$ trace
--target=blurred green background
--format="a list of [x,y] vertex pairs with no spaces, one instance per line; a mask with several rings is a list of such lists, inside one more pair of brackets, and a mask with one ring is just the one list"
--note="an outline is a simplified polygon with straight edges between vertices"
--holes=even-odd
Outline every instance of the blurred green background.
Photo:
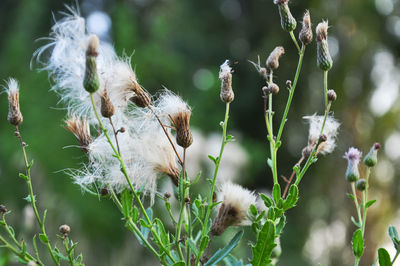
[[[287,97],[285,82],[293,78],[297,63],[297,53],[289,35],[281,30],[278,11],[272,0],[190,0],[184,1],[162,0],[80,0],[81,15],[88,19],[89,30],[99,34],[102,40],[112,43],[119,54],[133,54],[132,61],[141,84],[153,94],[164,85],[182,96],[193,108],[192,124],[201,140],[212,144],[224,114],[224,104],[219,100],[218,66],[226,59],[237,61],[233,81],[235,100],[231,105],[230,130],[238,139],[225,167],[235,177],[235,181],[259,192],[271,189],[272,177],[266,165],[267,153],[266,132],[263,118],[262,79],[247,60],[256,61],[259,54],[263,63],[274,46],[281,45],[287,49],[274,78],[281,90],[274,103],[277,116],[281,117]],[[354,206],[346,194],[350,189],[344,178],[346,163],[342,156],[349,146],[356,146],[366,153],[376,140],[383,144],[379,162],[373,172],[370,197],[379,200],[370,210],[367,225],[367,243],[362,265],[371,265],[376,256],[376,247],[386,245],[389,240],[386,231],[389,224],[400,226],[399,170],[400,164],[400,106],[398,99],[400,79],[400,1],[396,0],[315,0],[299,1],[293,0],[290,5],[293,14],[299,22],[305,9],[309,9],[314,26],[323,19],[329,19],[329,45],[335,64],[329,75],[329,88],[337,90],[338,98],[333,107],[334,115],[342,123],[335,152],[320,158],[317,165],[312,166],[300,187],[300,200],[297,207],[288,213],[288,223],[281,241],[283,252],[279,265],[351,265],[353,260],[350,245],[351,236],[354,229],[349,217],[355,214]],[[83,193],[61,170],[68,168],[79,168],[84,157],[79,149],[66,147],[76,144],[74,137],[62,127],[66,111],[60,110],[57,96],[49,91],[50,83],[46,73],[37,71],[37,63],[30,68],[32,53],[44,43],[36,39],[47,36],[53,23],[52,11],[56,19],[62,17],[57,11],[66,11],[64,4],[76,5],[75,2],[55,0],[2,0],[0,4],[0,79],[17,78],[21,84],[21,107],[24,118],[21,133],[28,145],[28,156],[34,159],[33,182],[41,210],[48,209],[47,230],[54,243],[61,246],[56,237],[59,225],[66,223],[72,227],[71,239],[79,242],[78,251],[83,252],[86,265],[154,265],[149,252],[142,249],[132,235],[125,230],[119,214],[110,201],[98,199]],[[323,113],[322,72],[316,68],[316,46],[314,42],[307,47],[305,60],[284,136],[284,142],[279,154],[279,174],[288,176],[307,141],[308,128],[301,117],[315,113]],[[12,211],[9,220],[30,245],[30,237],[38,230],[23,199],[27,193],[24,183],[18,178],[18,172],[23,170],[22,155],[12,128],[7,122],[7,97],[3,94],[0,100],[0,202]],[[13,258],[0,249],[0,265],[13,265]],[[250,251],[245,240],[234,253],[245,258]],[[216,152],[188,150],[196,155],[196,160],[207,161],[207,155]],[[227,239],[234,234],[235,229],[231,229],[225,234]]]

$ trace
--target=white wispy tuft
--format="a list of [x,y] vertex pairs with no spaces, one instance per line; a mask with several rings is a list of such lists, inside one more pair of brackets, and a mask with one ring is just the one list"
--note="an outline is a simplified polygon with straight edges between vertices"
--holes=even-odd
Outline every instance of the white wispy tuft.
[[9,78],[6,82],[6,86],[3,87],[5,92],[10,96],[10,95],[14,95],[18,93],[19,93],[19,84],[17,80],[13,78]]
[[226,60],[220,67],[219,78],[221,79],[225,79],[223,78],[227,77],[230,73],[231,75],[232,69],[229,64],[231,62],[228,60]]
[[[340,124],[333,116],[329,115],[326,120],[326,121],[323,133],[328,139],[320,145],[318,149],[319,153],[324,155],[333,152],[336,146],[336,138]],[[315,145],[318,141],[320,136],[322,125],[324,120],[324,116],[319,116],[315,114],[311,116],[307,116],[303,117],[309,124],[309,134],[308,141],[309,145]]]

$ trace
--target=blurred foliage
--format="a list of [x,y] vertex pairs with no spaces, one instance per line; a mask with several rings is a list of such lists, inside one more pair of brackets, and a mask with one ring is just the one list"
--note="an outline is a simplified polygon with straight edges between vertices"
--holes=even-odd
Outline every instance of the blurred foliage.
[[[277,116],[282,114],[287,95],[284,82],[293,78],[297,62],[297,54],[289,35],[281,30],[278,11],[272,0],[204,0],[200,1],[146,0],[82,0],[80,4],[83,17],[97,10],[105,12],[111,17],[112,24],[109,38],[119,54],[133,54],[132,61],[141,84],[152,93],[165,86],[183,96],[193,107],[192,125],[208,134],[219,130],[219,122],[223,117],[224,107],[219,98],[218,66],[227,58],[237,61],[233,81],[235,100],[232,105],[230,129],[248,152],[249,163],[238,182],[258,191],[270,189],[272,177],[266,165],[267,149],[261,90],[264,82],[247,60],[256,61],[259,54],[263,62],[275,46],[282,45],[287,50],[274,79],[282,90],[274,102]],[[291,10],[299,22],[306,7],[310,10],[313,24],[328,18],[330,23],[331,49],[337,49],[328,87],[336,90],[339,98],[332,108],[342,125],[337,148],[333,154],[321,158],[305,178],[300,187],[300,200],[297,207],[288,214],[288,225],[281,241],[283,253],[280,265],[311,265],[321,262],[325,265],[350,265],[352,260],[350,241],[353,228],[349,218],[356,212],[345,194],[349,189],[344,179],[345,163],[342,156],[349,146],[354,145],[366,152],[374,141],[384,142],[389,136],[400,129],[400,106],[396,101],[389,112],[378,115],[371,113],[371,97],[376,87],[370,72],[376,63],[375,54],[383,50],[391,54],[395,65],[399,66],[400,42],[400,3],[393,0],[343,0],[327,1],[317,0],[291,1]],[[57,96],[49,91],[50,83],[46,73],[37,72],[37,63],[30,68],[31,54],[44,42],[34,42],[39,38],[47,35],[53,23],[52,12],[57,19],[61,16],[56,11],[65,10],[63,4],[72,4],[58,0],[2,0],[0,4],[0,66],[1,80],[13,76],[21,82],[21,107],[24,117],[21,133],[28,144],[28,155],[34,159],[33,182],[41,208],[49,209],[47,223],[49,235],[55,236],[59,225],[67,222],[72,228],[71,238],[80,243],[78,249],[84,253],[86,265],[131,265],[136,263],[152,265],[149,254],[140,249],[135,239],[123,228],[119,213],[109,201],[97,199],[80,191],[60,169],[78,168],[84,158],[78,149],[66,148],[76,141],[63,127],[64,111],[59,109]],[[307,140],[307,127],[301,117],[322,111],[322,74],[316,67],[315,42],[307,47],[304,65],[278,158],[280,174],[288,176]],[[0,202],[14,212],[10,217],[19,231],[25,231],[26,240],[36,231],[26,229],[27,220],[23,215],[25,188],[16,175],[23,167],[22,156],[11,126],[6,123],[7,101],[4,95],[0,100],[0,140]],[[375,171],[372,180],[373,197],[378,199],[379,204],[370,210],[367,225],[367,247],[363,265],[370,265],[375,257],[378,244],[382,244],[387,226],[395,217],[400,204],[399,191],[399,158],[385,158],[384,150],[380,155],[391,168],[391,177],[383,176],[388,171]],[[320,236],[321,245],[330,248],[309,255],[305,250],[306,241],[318,231],[319,226],[330,228],[337,223],[345,229],[342,236],[335,235],[336,231]],[[245,242],[235,252],[243,257],[250,251]],[[328,245],[329,238],[344,238],[344,242],[337,245]],[[0,252],[0,265],[7,265],[8,256]],[[233,235],[235,230],[229,229],[227,234]]]

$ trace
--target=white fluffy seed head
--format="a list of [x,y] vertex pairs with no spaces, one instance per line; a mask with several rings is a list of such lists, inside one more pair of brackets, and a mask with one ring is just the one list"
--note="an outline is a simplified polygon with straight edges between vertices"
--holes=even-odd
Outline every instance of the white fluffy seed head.
[[237,184],[234,184],[230,182],[225,182],[227,183],[222,184],[217,195],[217,201],[223,202],[217,206],[218,211],[224,203],[225,206],[230,206],[238,211],[237,218],[233,225],[250,225],[251,221],[248,218],[248,212],[252,204],[256,206],[256,201],[257,197],[253,192]]
[[[319,153],[324,155],[332,152],[336,146],[336,138],[340,124],[333,116],[329,115],[326,121],[323,133],[327,138],[327,140],[319,145],[318,149]],[[309,145],[317,144],[320,137],[321,130],[324,118],[324,116],[319,116],[315,115],[302,117],[309,123],[309,135],[308,139]]]
[[9,78],[6,82],[5,92],[7,92],[8,96],[11,96],[19,93],[19,84],[17,80],[13,78]]
[[231,61],[227,60],[220,66],[219,77],[221,79],[223,79],[230,75],[231,75],[232,69],[229,64],[230,62]]
[[317,41],[327,40],[328,34],[328,30],[329,26],[328,25],[328,21],[323,21],[319,23],[316,28],[316,35]]

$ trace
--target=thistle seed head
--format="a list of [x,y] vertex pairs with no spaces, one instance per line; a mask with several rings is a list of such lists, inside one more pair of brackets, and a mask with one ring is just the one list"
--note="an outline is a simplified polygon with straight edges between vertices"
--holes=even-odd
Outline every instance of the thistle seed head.
[[7,81],[7,85],[5,88],[6,93],[7,91],[9,104],[8,118],[8,122],[12,125],[16,126],[20,125],[23,121],[23,117],[21,111],[20,112],[19,95],[19,86],[18,81],[12,78],[11,78]]
[[85,118],[80,119],[76,116],[70,116],[65,122],[65,128],[73,134],[77,138],[80,148],[83,152],[88,153],[89,151],[89,146],[93,141],[91,137],[90,132],[89,121]]
[[229,60],[226,60],[220,67],[219,78],[220,78],[222,82],[221,87],[220,97],[223,102],[228,103],[232,102],[234,99],[234,93],[232,87],[232,70],[229,64],[230,64]]
[[316,29],[317,49],[317,65],[321,70],[326,71],[330,70],[332,68],[333,62],[329,50],[327,37],[328,39],[328,22],[326,21],[322,21],[324,22],[319,23]]
[[186,111],[179,112],[174,114],[170,116],[171,121],[175,127],[176,131],[176,140],[178,145],[184,148],[188,148],[193,142],[193,138],[190,129],[189,120],[190,122],[191,111],[189,110],[184,110]]
[[115,112],[115,110],[114,106],[111,101],[110,97],[108,95],[107,90],[104,90],[102,94],[101,95],[101,113],[103,117],[109,118],[113,116]]
[[86,91],[90,93],[94,93],[95,92],[99,89],[100,83],[97,71],[97,65],[96,58],[98,55],[98,51],[99,41],[97,36],[92,34],[89,38],[89,40],[86,52],[86,65],[84,78],[83,83],[83,85]]
[[86,56],[92,56],[97,57],[98,55],[99,40],[97,36],[94,34],[93,34],[89,36],[88,44],[86,52]]
[[70,228],[68,225],[64,224],[65,225],[61,225],[59,228],[59,232],[64,236],[67,236],[70,232],[71,229]]
[[144,108],[150,106],[151,102],[151,99],[148,93],[135,81],[134,80],[129,88],[135,95],[129,99],[139,107]]
[[310,44],[313,38],[313,34],[311,26],[311,22],[309,10],[306,10],[306,11],[303,17],[302,28],[299,34],[299,38],[301,42],[305,45]]
[[272,51],[267,59],[266,64],[269,69],[274,70],[278,68],[279,66],[279,60],[280,58],[285,52],[284,48],[282,46],[278,46]]

